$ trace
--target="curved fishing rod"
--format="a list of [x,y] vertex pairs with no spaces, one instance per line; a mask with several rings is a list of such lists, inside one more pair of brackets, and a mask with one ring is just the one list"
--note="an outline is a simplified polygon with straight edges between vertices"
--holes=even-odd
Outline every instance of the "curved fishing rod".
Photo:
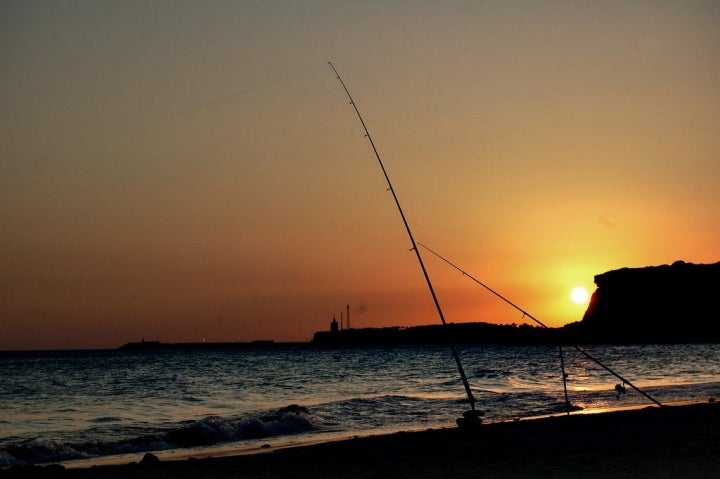
[[[447,325],[443,312],[417,246],[399,201],[380,156],[367,127],[361,115],[357,106],[343,80],[331,62],[328,62],[348,97],[360,121],[365,132],[365,136],[368,140],[372,148],[386,181],[389,190],[392,194],[396,205],[399,212],[420,266],[441,321],[443,326]],[[468,381],[461,363],[459,355],[455,346],[451,341],[450,346],[466,392],[471,409],[476,414],[466,415],[466,419],[473,419],[477,420],[477,413],[475,409],[475,399],[473,395]]]
[[[482,282],[430,248],[422,243],[417,243],[421,246],[478,284],[504,301],[544,328],[550,328],[533,316]],[[597,364],[611,374],[619,379],[625,384],[629,385],[639,393],[654,403],[661,407],[663,406],[660,402],[656,400],[598,360],[577,345],[569,345]],[[565,383],[565,375],[563,371],[563,379]],[[567,390],[566,392],[566,402],[567,400]]]

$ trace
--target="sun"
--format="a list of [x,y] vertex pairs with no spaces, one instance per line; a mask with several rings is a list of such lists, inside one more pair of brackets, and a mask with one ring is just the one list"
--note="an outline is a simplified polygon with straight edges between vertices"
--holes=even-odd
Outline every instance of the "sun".
[[578,286],[573,288],[570,294],[571,300],[576,304],[583,304],[587,302],[589,297],[588,291],[584,287]]

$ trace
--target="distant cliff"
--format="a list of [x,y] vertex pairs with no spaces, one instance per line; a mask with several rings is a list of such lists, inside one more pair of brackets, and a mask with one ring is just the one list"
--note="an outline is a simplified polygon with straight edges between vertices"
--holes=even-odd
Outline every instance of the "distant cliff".
[[597,287],[581,322],[563,328],[579,341],[584,342],[662,343],[673,342],[720,342],[718,327],[720,315],[716,306],[720,290],[720,262],[712,264],[695,264],[677,261],[671,265],[652,266],[639,268],[625,268],[609,271],[595,276],[594,281]]
[[720,262],[713,264],[694,264],[678,261],[670,265],[652,266],[640,268],[623,268],[596,275],[594,280],[597,287],[582,320],[559,328],[547,328],[531,325],[498,325],[486,323],[469,323],[408,327],[351,329],[317,332],[312,340],[313,344],[324,345],[435,344],[442,342],[504,344],[579,344],[602,343],[644,344],[657,343],[720,343],[720,333],[717,328],[720,318],[716,305],[720,290]]

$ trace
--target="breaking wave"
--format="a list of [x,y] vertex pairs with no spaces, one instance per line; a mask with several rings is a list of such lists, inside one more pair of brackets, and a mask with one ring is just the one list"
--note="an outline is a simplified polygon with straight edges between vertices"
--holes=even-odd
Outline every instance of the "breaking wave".
[[303,433],[317,429],[317,424],[315,419],[307,408],[297,405],[290,405],[270,414],[259,416],[235,418],[225,418],[217,416],[210,416],[198,421],[187,421],[165,431],[117,441],[91,441],[79,443],[66,443],[36,439],[25,440],[10,445],[0,450],[0,467],[8,467],[17,465],[38,464],[123,454],[212,445],[249,439],[257,439]]

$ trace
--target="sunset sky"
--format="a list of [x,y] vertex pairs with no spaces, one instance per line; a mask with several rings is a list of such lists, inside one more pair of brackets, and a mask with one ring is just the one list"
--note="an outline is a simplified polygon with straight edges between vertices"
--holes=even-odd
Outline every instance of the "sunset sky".
[[[139,339],[166,341],[308,340],[350,305],[352,327],[436,324],[439,320],[400,217],[358,118],[327,62],[331,60],[352,93],[381,156],[417,241],[424,243],[552,327],[580,320],[587,305],[570,301],[570,290],[579,285],[594,291],[593,276],[612,269],[684,262],[720,262],[720,1],[446,1],[71,1],[0,1],[0,349],[114,348]],[[524,323],[523,315],[427,252],[421,251],[448,322]]]

